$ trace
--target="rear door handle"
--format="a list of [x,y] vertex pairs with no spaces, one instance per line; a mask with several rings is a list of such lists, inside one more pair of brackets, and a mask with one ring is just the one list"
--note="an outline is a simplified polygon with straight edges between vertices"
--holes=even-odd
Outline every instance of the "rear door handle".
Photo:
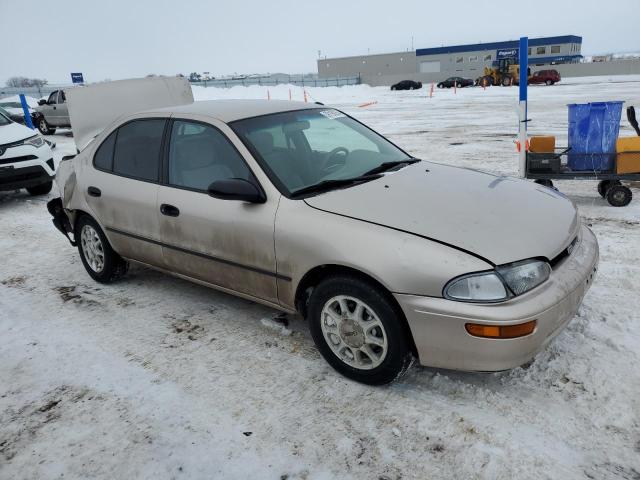
[[160,210],[162,214],[168,216],[175,217],[179,216],[180,212],[178,208],[172,205],[166,204],[161,204]]
[[98,188],[93,186],[89,186],[87,190],[88,194],[93,197],[100,197],[101,195],[101,190]]

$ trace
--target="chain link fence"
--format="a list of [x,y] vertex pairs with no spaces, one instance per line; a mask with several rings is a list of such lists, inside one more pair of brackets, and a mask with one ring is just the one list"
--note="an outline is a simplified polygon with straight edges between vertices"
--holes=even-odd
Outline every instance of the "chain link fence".
[[[230,88],[236,86],[249,86],[253,85],[268,86],[273,86],[283,84],[288,84],[305,87],[323,87],[336,86],[357,85],[361,83],[361,76],[322,78],[318,78],[316,74],[302,75],[275,74],[267,76],[253,76],[230,78],[222,78],[192,82],[190,84],[205,87]],[[69,88],[73,86],[72,84],[56,84],[39,87],[0,87],[0,99],[17,95],[22,93],[28,96],[38,99],[46,97],[55,90]]]
[[319,78],[315,75],[273,75],[269,76],[265,76],[230,78],[224,78],[205,80],[190,83],[204,87],[230,88],[236,86],[249,86],[253,85],[266,86],[274,86],[282,84],[287,84],[305,87],[323,87],[336,86],[357,85],[361,83],[360,76]]

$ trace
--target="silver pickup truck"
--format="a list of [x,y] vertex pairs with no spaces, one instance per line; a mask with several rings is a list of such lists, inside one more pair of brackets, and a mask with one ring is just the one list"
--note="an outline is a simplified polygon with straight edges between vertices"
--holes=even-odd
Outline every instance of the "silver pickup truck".
[[69,128],[71,127],[65,93],[62,89],[51,92],[47,100],[42,99],[38,103],[36,111],[33,115],[34,123],[43,135],[49,135],[55,133],[56,128]]

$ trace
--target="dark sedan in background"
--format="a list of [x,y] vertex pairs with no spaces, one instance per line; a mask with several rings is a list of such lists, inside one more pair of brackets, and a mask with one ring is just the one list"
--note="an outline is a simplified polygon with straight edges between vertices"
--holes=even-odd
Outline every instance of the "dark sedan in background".
[[475,85],[474,84],[474,81],[470,79],[466,79],[461,77],[450,77],[445,80],[437,84],[437,88],[451,88],[455,86],[457,88],[461,88]]
[[403,80],[391,86],[391,90],[409,90],[420,89],[422,88],[422,84],[423,83],[410,80]]

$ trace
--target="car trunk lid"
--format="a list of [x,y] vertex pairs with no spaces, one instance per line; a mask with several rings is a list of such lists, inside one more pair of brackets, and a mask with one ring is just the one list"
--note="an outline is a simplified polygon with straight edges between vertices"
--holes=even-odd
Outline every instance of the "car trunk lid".
[[117,119],[123,116],[151,109],[182,105],[193,103],[193,96],[190,84],[187,79],[180,77],[151,77],[153,78],[132,79],[92,84],[84,87],[76,87],[66,91],[70,120],[77,148],[81,151],[99,133]]

